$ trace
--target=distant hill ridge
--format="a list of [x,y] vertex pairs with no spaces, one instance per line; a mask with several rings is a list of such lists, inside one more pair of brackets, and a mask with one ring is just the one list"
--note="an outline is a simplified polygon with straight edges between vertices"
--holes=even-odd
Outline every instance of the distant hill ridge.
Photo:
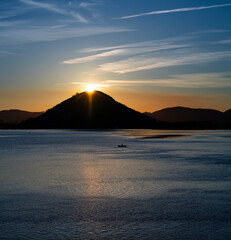
[[10,109],[12,110],[4,110],[0,111],[0,121],[1,123],[16,124],[21,123],[21,122],[26,120],[30,118],[34,118],[39,116],[45,112],[31,112],[14,109]]
[[141,128],[155,128],[156,122],[153,118],[129,108],[122,104],[116,101],[111,97],[99,91],[94,91],[93,93],[89,93],[85,92],[77,94],[70,98],[64,101],[52,108],[48,110],[43,114],[36,118],[30,119],[26,121],[19,126],[22,128],[30,128],[61,129],[59,128],[68,129],[85,129],[94,128],[98,129]]
[[209,109],[203,109],[197,108],[199,109],[193,108],[182,107],[178,106],[180,107],[175,107],[167,108],[151,113],[145,112],[145,114],[159,121],[172,122],[218,122],[231,121],[231,109],[223,113],[217,110]]

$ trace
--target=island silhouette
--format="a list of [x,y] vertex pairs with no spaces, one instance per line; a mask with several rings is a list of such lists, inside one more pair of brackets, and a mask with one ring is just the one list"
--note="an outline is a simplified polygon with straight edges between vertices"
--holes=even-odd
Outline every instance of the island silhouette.
[[210,122],[208,121],[219,122],[230,121],[231,119],[231,109],[223,113],[217,110],[209,109],[205,109],[197,108],[199,109],[183,107],[179,106],[180,107],[176,107],[166,108],[158,111],[152,112],[154,113],[145,112],[145,114],[155,119],[160,121],[173,122],[190,122],[188,121],[195,122]]
[[20,128],[27,128],[38,129],[42,128],[47,129],[108,129],[131,128],[153,128],[157,127],[156,120],[146,115],[136,111],[116,101],[111,97],[102,92],[98,91],[95,91],[91,93],[87,92],[79,93],[64,101],[52,108],[48,110],[43,114],[35,118],[28,119],[28,120],[20,124]]
[[94,91],[90,93],[86,92],[78,93],[55,106],[45,112],[30,112],[15,110],[0,111],[0,128],[3,129],[13,128],[22,129],[231,129],[231,109],[223,113],[219,111],[211,109],[197,109],[182,107],[167,108],[151,113],[146,112],[142,113],[134,110],[115,100],[110,96],[100,91]]
[[8,110],[4,110],[0,111],[0,129],[10,128],[14,128],[22,122],[25,121],[30,118],[35,118],[43,114],[45,112],[32,112],[15,109],[12,109]]

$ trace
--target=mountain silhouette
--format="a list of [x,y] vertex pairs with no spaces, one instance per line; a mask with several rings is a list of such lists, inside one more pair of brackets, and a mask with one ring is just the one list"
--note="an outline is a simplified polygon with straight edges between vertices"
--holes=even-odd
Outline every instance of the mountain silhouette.
[[227,121],[231,121],[231,109],[228,110],[224,112],[225,120]]
[[52,108],[48,110],[43,114],[36,118],[27,120],[20,125],[21,128],[43,129],[86,129],[93,128],[98,129],[133,128],[155,128],[156,122],[154,119],[136,111],[116,101],[111,97],[99,91],[95,91],[92,93],[85,92],[77,94],[70,98],[64,101]]
[[12,110],[4,110],[0,111],[0,121],[1,123],[12,124],[17,124],[30,118],[34,118],[39,116],[44,113],[42,112],[31,112],[14,109],[10,109]]
[[[171,122],[220,122],[224,121],[225,115],[224,117],[225,114],[219,111],[211,109],[196,109],[184,107],[174,107],[170,108],[166,108],[152,113],[144,113],[147,115],[154,118],[155,119],[160,121]],[[231,110],[228,110],[226,114],[227,116],[231,114]]]

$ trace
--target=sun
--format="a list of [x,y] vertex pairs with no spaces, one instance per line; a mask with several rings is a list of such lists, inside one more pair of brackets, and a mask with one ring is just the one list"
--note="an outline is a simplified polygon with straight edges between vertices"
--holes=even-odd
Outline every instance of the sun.
[[95,91],[97,87],[97,85],[93,84],[88,84],[87,86],[86,84],[85,91],[88,91],[86,92],[91,93]]

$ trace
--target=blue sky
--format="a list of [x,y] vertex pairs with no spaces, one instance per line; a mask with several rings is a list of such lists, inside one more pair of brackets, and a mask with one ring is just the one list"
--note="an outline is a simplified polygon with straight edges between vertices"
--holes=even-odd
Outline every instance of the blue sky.
[[215,108],[223,111],[231,107],[231,1],[219,0],[141,0],[94,0],[90,1],[64,0],[9,0],[0,2],[0,109],[18,108],[28,110],[45,110],[77,92],[82,92],[88,83],[96,84],[98,89],[109,94],[119,101],[140,111],[152,111],[171,106],[182,106]]

